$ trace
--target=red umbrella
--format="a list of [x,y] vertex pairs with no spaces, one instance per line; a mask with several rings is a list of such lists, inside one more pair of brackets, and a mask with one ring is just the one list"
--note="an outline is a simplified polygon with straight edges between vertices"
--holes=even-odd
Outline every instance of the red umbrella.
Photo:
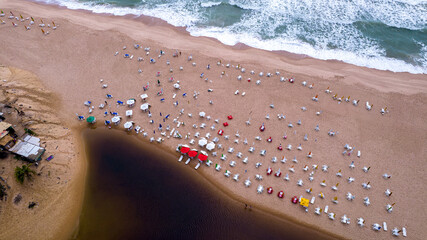
[[184,154],[189,152],[190,148],[186,145],[183,145],[182,147],[181,145],[180,152]]
[[218,131],[218,134],[222,136],[224,131],[221,129]]
[[223,125],[225,127],[229,125],[228,122],[224,122]]
[[198,152],[196,149],[193,149],[191,150],[187,153],[188,157],[192,158],[196,156]]
[[271,175],[272,174],[272,170],[273,169],[269,168],[267,170],[267,175]]
[[201,161],[206,161],[208,157],[208,154],[206,152],[202,151],[201,152],[198,156],[198,159]]
[[298,199],[295,195],[291,200],[292,203],[296,204],[298,201]]
[[283,198],[284,196],[284,192],[283,191],[279,191],[278,196],[279,198]]
[[270,188],[267,188],[267,192],[268,194],[272,194],[273,192],[273,191],[272,187],[268,187]]
[[229,115],[227,118],[230,120],[232,120],[233,119],[232,115]]

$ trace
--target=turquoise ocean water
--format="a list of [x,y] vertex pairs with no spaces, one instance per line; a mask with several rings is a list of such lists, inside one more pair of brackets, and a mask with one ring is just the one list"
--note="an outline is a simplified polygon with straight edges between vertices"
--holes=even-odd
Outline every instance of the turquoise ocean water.
[[214,0],[210,1],[196,0],[37,0],[37,1],[61,5],[71,9],[86,9],[98,13],[110,13],[116,15],[146,15],[160,18],[175,26],[185,27],[190,34],[196,36],[207,36],[215,38],[226,44],[231,45],[241,42],[253,47],[269,50],[283,50],[299,54],[305,54],[318,59],[334,59],[361,66],[398,72],[422,73],[427,74],[427,1],[423,0]]

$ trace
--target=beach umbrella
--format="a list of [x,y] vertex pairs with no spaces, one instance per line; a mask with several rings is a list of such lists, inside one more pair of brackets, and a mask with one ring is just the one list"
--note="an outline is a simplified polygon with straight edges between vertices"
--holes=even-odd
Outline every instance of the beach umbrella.
[[204,147],[207,143],[207,140],[205,138],[201,138],[198,142],[198,143],[200,147]]
[[301,206],[308,207],[309,205],[309,200],[305,198],[301,198],[300,203]]
[[112,122],[117,125],[117,123],[118,125],[120,121],[120,117],[118,116],[116,116],[112,118],[111,121]]
[[96,122],[96,118],[94,116],[90,116],[86,119],[87,121],[87,122],[92,124]]
[[145,101],[148,97],[148,95],[147,94],[143,94],[141,95],[140,96],[143,101]]
[[133,115],[133,111],[131,110],[127,110],[126,112],[126,116],[129,117],[131,117]]
[[132,121],[129,121],[124,124],[124,128],[128,130],[132,129],[133,123]]
[[296,204],[298,201],[298,199],[295,195],[291,200],[292,203]]
[[208,157],[208,154],[204,151],[200,151],[202,152],[198,155],[198,159],[201,161],[206,161]]
[[215,143],[214,142],[210,142],[206,145],[206,149],[210,151],[212,151],[215,147]]
[[176,83],[172,86],[176,89],[180,89],[180,85],[177,83]]
[[192,158],[196,156],[198,154],[198,150],[194,149],[192,149],[187,153],[188,157]]
[[134,105],[135,103],[135,99],[132,98],[132,99],[127,100],[127,105],[130,107]]
[[182,145],[180,149],[180,152],[184,154],[189,152],[190,150],[189,146],[187,145]]
[[204,113],[206,112],[199,112],[199,116],[202,118],[204,118],[206,114]]
[[278,197],[281,198],[285,197],[284,196],[284,192],[283,191],[279,191],[278,193]]
[[273,192],[273,188],[272,187],[268,187],[267,189],[267,193],[270,194],[274,193]]
[[140,108],[142,111],[147,111],[150,105],[148,104],[150,103],[145,103],[141,105]]

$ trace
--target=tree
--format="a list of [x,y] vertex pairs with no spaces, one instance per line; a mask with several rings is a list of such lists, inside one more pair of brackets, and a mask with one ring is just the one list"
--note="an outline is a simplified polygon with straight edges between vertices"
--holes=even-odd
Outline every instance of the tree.
[[15,176],[18,182],[22,184],[23,184],[25,177],[29,178],[29,180],[32,176],[32,174],[35,174],[35,171],[31,169],[30,168],[31,164],[26,164],[28,165],[23,165],[22,167],[18,167],[18,165],[15,169]]

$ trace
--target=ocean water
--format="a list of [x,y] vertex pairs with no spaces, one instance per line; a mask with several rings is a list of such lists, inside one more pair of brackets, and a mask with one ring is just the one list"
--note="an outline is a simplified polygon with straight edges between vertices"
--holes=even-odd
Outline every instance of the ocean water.
[[303,54],[320,59],[334,59],[361,66],[397,72],[427,73],[427,0],[214,0],[210,1],[198,0],[36,0],[43,2],[62,5],[72,9],[85,9],[98,13],[110,13],[116,15],[146,15],[160,18],[175,26],[185,27],[193,36],[206,36],[215,38],[228,45],[233,45],[239,42],[258,48],[269,50],[283,50],[294,53]]
[[[312,229],[276,217],[259,210],[254,206],[251,210],[245,209],[244,204],[231,199],[198,174],[194,169],[177,161],[178,157],[159,149],[155,145],[147,143],[143,144],[129,136],[124,131],[114,131],[103,129],[87,129],[83,133],[88,159],[88,171],[85,198],[79,223],[79,231],[73,239],[87,240],[100,239],[106,240],[125,239],[241,239],[249,240],[254,239],[336,239]],[[282,203],[284,209],[291,207],[301,207],[290,203],[288,196]]]

